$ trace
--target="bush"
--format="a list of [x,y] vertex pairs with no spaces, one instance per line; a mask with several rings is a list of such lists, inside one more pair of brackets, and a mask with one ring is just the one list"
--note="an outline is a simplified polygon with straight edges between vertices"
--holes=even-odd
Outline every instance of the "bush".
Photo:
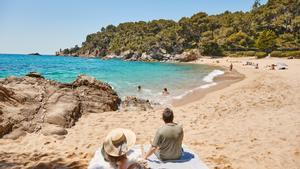
[[263,58],[267,56],[267,53],[265,52],[256,52],[255,55],[258,59]]
[[296,58],[300,58],[300,51],[284,51],[286,52],[280,51],[274,51],[269,54],[273,57],[280,57],[278,58],[283,57],[291,57],[291,56]]
[[226,56],[233,57],[247,57],[256,56],[256,52],[254,51],[241,51],[235,52],[231,51],[227,51],[225,52],[224,52]]
[[255,56],[256,52],[254,51],[247,51],[243,52],[244,56]]
[[223,51],[222,49],[217,43],[213,42],[207,42],[203,44],[202,44],[200,48],[201,53],[202,55],[213,56],[223,56]]
[[286,57],[290,57],[290,56],[300,59],[300,51],[288,51],[290,52],[286,52]]
[[270,53],[271,57],[286,57],[285,53],[281,51],[274,51]]

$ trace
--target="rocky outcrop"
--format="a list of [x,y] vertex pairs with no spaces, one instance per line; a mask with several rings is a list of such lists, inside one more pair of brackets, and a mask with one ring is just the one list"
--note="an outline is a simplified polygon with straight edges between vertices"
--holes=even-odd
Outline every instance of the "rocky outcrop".
[[151,101],[147,100],[135,97],[136,96],[129,96],[125,97],[124,101],[122,101],[120,108],[124,111],[144,111],[148,110],[153,109],[153,105],[157,105],[158,104],[151,103],[149,102]]
[[176,54],[173,58],[173,60],[181,62],[188,62],[196,60],[200,57],[201,57],[201,55],[199,51],[197,50],[193,50],[185,52],[184,52],[181,54]]
[[188,62],[196,60],[201,57],[201,55],[199,51],[197,50],[196,49],[184,52],[181,54],[168,54],[165,50],[158,48],[153,48],[152,50],[147,53],[141,53],[128,50],[128,51],[123,52],[119,55],[109,55],[103,58],[104,59],[108,59],[117,58],[122,59],[128,61],[160,61],[164,62],[168,61],[179,62]]
[[[98,50],[90,51],[86,51],[82,53],[78,53],[68,54],[68,56],[92,57],[98,57],[104,60],[116,58],[118,59],[122,59],[128,61],[144,61],[149,62],[158,61],[165,62],[169,61],[176,62],[188,62],[196,60],[201,57],[199,50],[195,49],[183,52],[184,53],[174,53],[170,54],[165,50],[159,47],[153,47],[148,51],[144,53],[142,53],[135,51],[130,50],[124,51],[119,54],[109,54],[105,56],[100,57],[98,52],[96,51]],[[57,51],[56,55],[65,55],[62,53]]]
[[30,133],[42,131],[43,134],[48,135],[53,134],[62,135],[67,133],[66,128],[72,127],[83,114],[90,113],[99,113],[107,111],[113,111],[117,110],[120,103],[120,99],[115,91],[107,84],[99,81],[92,77],[81,75],[72,83],[61,83],[54,81],[48,80],[36,72],[32,72],[25,76],[20,78],[14,77],[13,76],[0,80],[0,138],[6,135],[4,138],[16,138],[23,135],[25,131]]

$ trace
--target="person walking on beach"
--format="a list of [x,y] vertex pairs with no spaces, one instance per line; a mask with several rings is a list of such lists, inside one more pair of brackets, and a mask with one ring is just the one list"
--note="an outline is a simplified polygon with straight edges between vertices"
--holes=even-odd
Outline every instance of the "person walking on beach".
[[233,69],[233,64],[231,62],[229,69],[231,72]]
[[163,161],[166,160],[176,160],[181,158],[183,152],[182,149],[182,145],[183,135],[184,135],[182,126],[178,124],[173,122],[174,115],[172,110],[168,108],[167,108],[163,111],[162,116],[162,118],[165,124],[157,130],[156,134],[152,143],[151,147],[148,151],[144,156],[145,161],[149,157],[154,153],[158,158],[159,159]]

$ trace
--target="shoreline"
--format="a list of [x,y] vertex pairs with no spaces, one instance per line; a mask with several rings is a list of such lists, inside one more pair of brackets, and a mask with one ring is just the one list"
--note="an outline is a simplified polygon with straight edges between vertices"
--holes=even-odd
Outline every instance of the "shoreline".
[[[242,74],[237,71],[238,70],[233,69],[232,71],[228,71],[228,68],[224,66],[222,66],[224,73],[225,74],[219,75],[213,78],[213,82],[206,85],[214,84],[213,85],[206,88],[202,88],[203,85],[188,91],[188,92],[179,99],[172,99],[171,104],[172,106],[177,107],[183,106],[187,104],[194,103],[192,102],[198,101],[206,95],[212,92],[214,92],[218,90],[222,90],[222,89],[227,87],[233,84],[243,80],[245,77],[246,76]],[[211,64],[206,64],[209,65],[213,65]]]

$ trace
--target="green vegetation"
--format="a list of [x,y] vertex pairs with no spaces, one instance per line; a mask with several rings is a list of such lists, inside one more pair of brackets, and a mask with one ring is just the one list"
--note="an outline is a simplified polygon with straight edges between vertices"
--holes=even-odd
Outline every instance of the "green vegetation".
[[[282,55],[271,51],[283,51],[300,50],[300,0],[269,0],[265,5],[261,5],[259,0],[255,0],[251,11],[247,12],[236,12],[232,13],[227,11],[221,14],[208,16],[206,13],[201,12],[189,17],[183,17],[177,22],[170,20],[155,20],[147,22],[130,22],[122,23],[117,26],[110,25],[102,29],[98,32],[91,34],[86,37],[86,41],[82,43],[82,47],[75,46],[74,48],[62,50],[61,54],[84,55],[91,55],[104,56],[108,54],[118,54],[129,50],[138,53],[143,53],[152,54],[159,51],[164,54],[168,54],[175,55],[193,49],[199,49],[203,55],[226,55],[235,53],[236,56],[254,56],[263,57],[272,52],[274,56],[287,56],[286,54]],[[288,54],[298,55],[293,53]]]
[[213,42],[209,42],[205,43],[201,45],[199,46],[201,46],[201,50],[200,50],[203,55],[221,56],[223,55],[223,52],[221,48],[217,43]]
[[281,51],[274,51],[269,54],[273,57],[294,57],[300,59],[300,51],[283,51],[285,52]]
[[261,32],[256,41],[255,45],[257,48],[267,52],[271,51],[275,48],[276,44],[276,38],[277,38],[275,34],[272,30],[265,30]]

